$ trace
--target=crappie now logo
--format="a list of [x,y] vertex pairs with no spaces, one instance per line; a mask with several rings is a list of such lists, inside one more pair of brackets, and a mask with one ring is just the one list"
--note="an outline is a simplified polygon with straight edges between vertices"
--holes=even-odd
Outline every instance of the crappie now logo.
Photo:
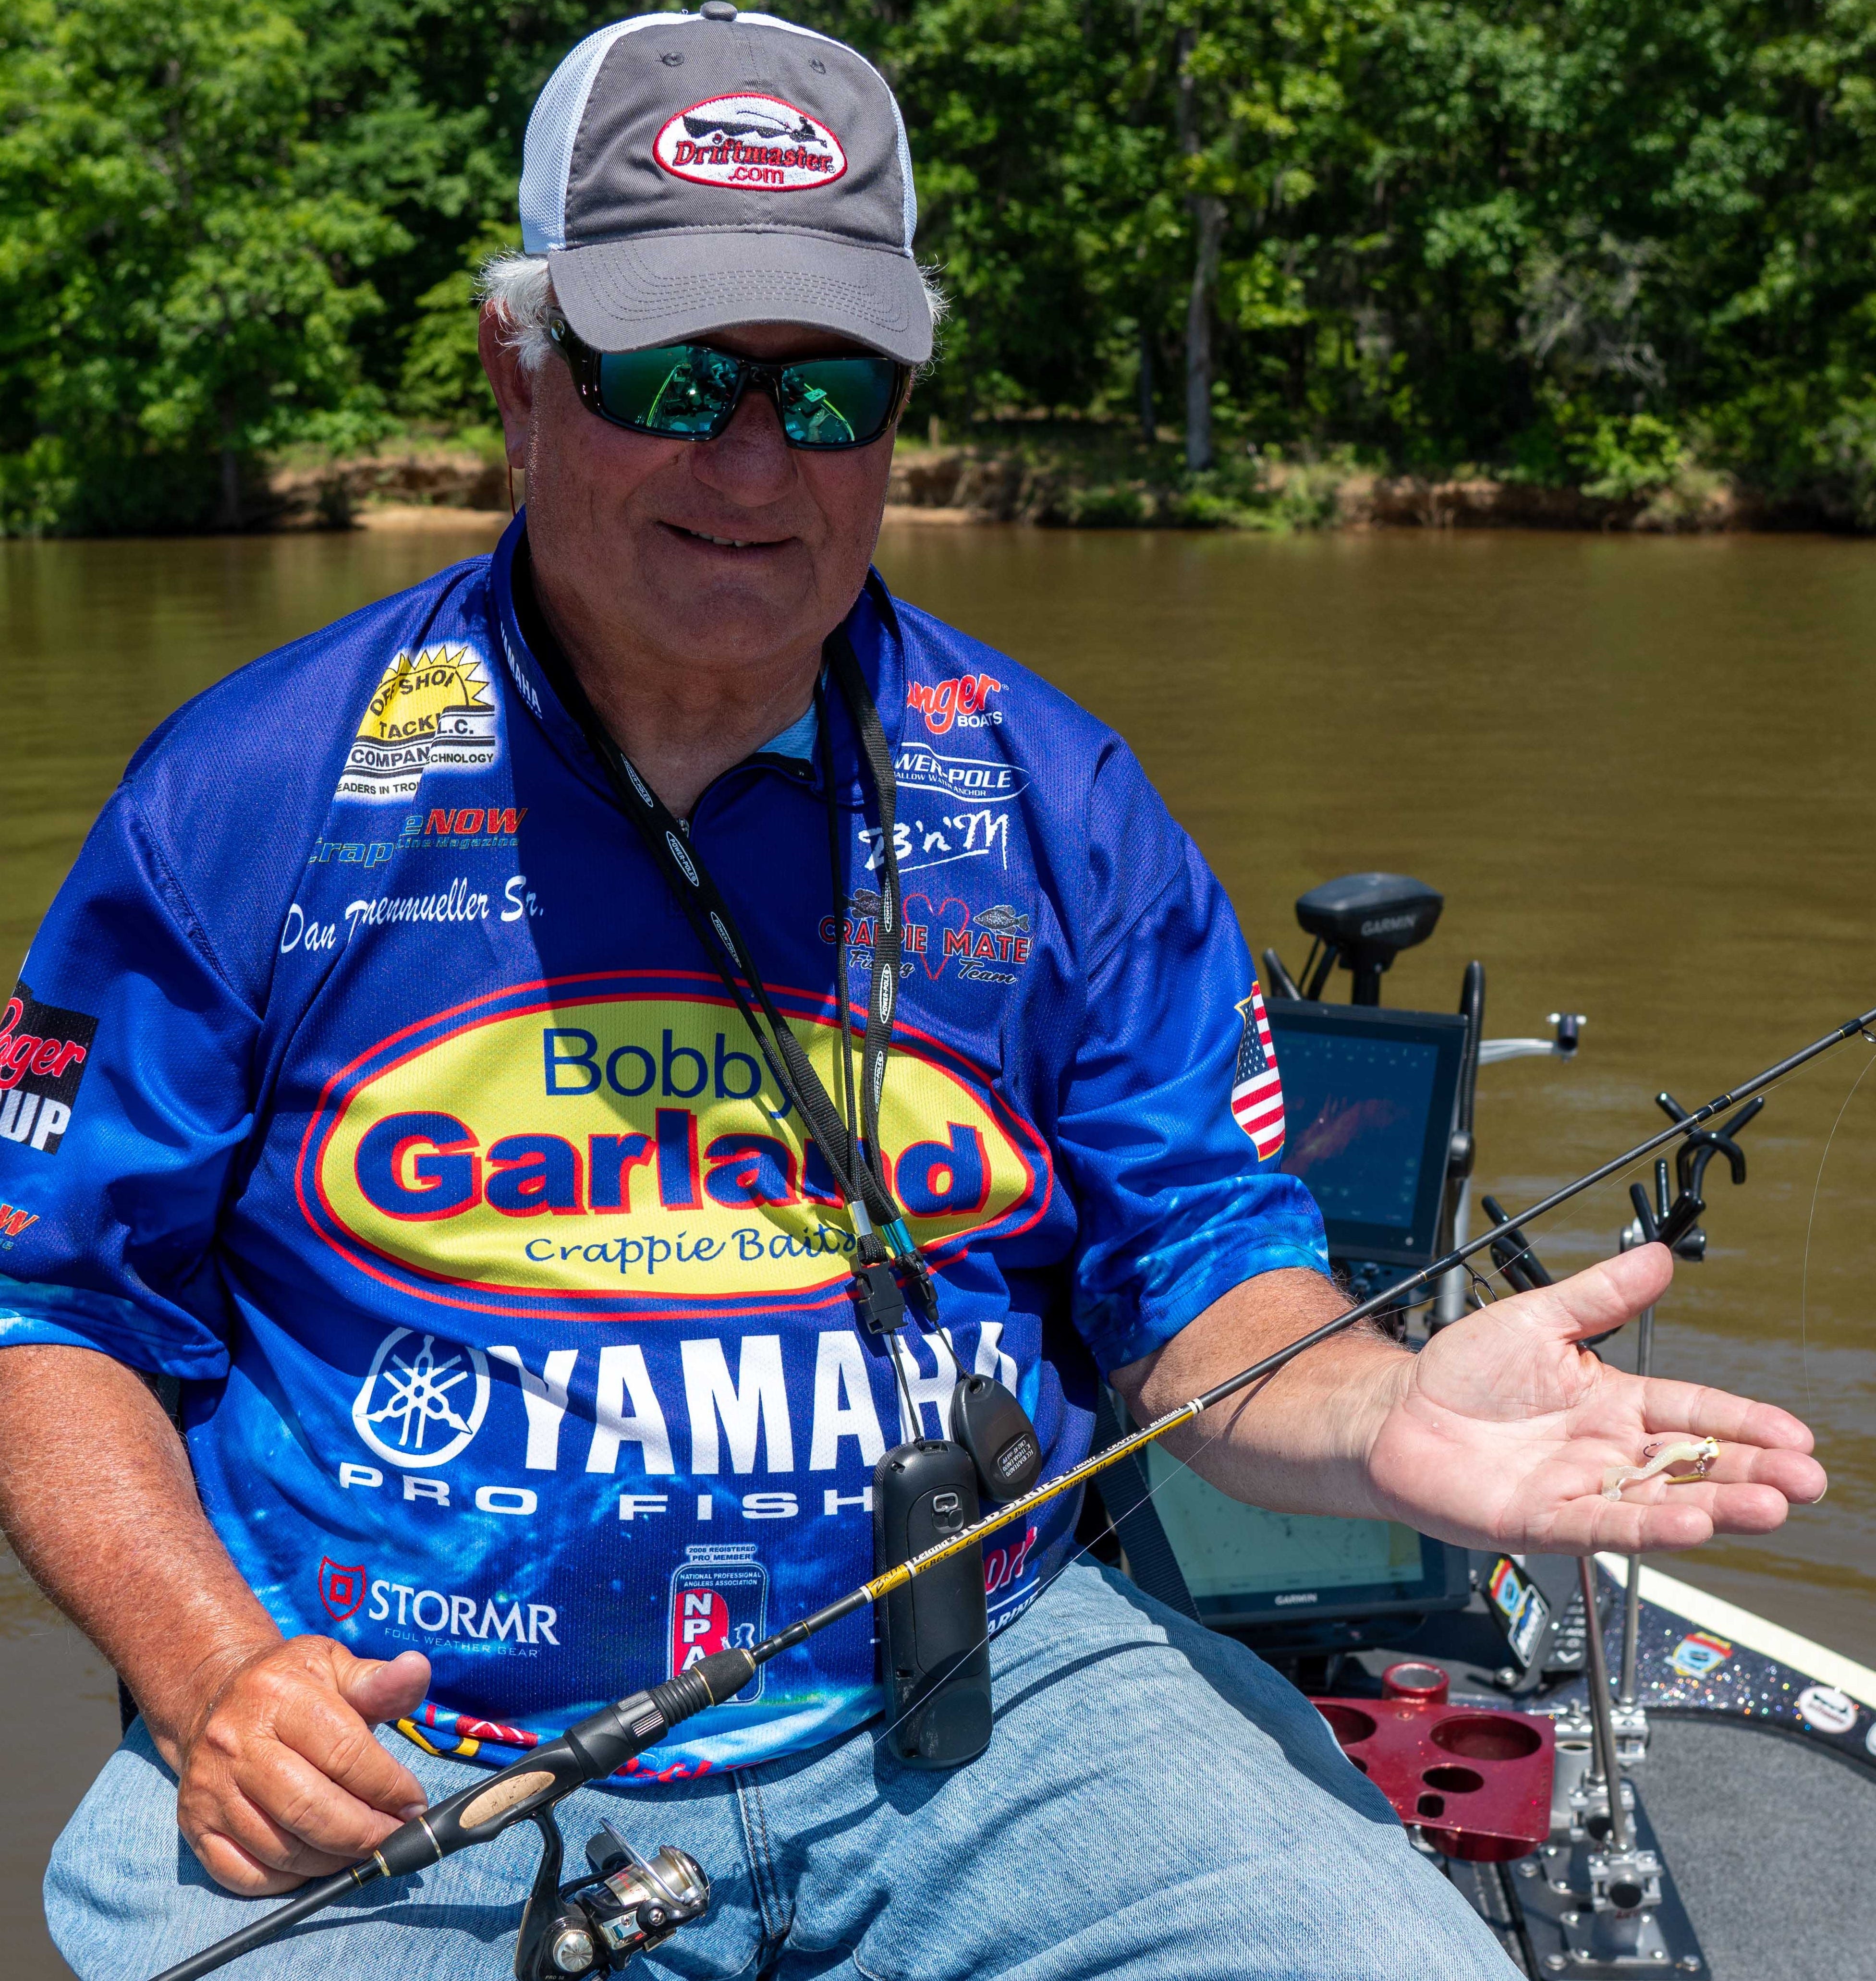
[[673,116],[654,139],[653,155],[658,165],[672,175],[699,185],[785,192],[831,184],[845,173],[848,161],[839,141],[827,126],[785,100],[758,94],[736,94],[706,99]]
[[[684,977],[628,973],[517,987],[393,1036],[334,1079],[308,1127],[298,1169],[305,1214],[330,1243],[372,1276],[452,1307],[534,1317],[693,1311],[699,1301],[753,1313],[845,1300],[855,1242],[832,1173],[745,1036],[735,1007]],[[1026,1229],[1047,1204],[1051,1174],[1041,1142],[960,1056],[902,1024],[881,1115],[882,1154],[915,1236],[943,1263],[948,1245]],[[444,1365],[442,1347],[409,1333],[381,1349],[354,1414],[362,1437],[395,1464],[442,1463],[436,1453],[474,1433],[486,1395],[486,1368]],[[836,1033],[819,1002],[776,991],[777,1001],[830,1091],[837,1090]]]
[[374,801],[407,800],[417,792],[426,769],[486,769],[497,760],[498,711],[491,698],[482,658],[468,646],[445,644],[397,654],[386,668],[359,722],[336,795]]

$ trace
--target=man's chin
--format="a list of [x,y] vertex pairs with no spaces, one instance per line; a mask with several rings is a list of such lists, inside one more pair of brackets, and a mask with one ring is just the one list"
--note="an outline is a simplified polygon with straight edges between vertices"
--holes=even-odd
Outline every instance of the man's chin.
[[745,551],[702,543],[659,527],[639,566],[643,593],[629,608],[634,618],[649,611],[641,622],[656,644],[696,649],[700,654],[721,660],[745,654],[752,658],[790,643],[792,631],[811,611],[815,590],[814,561],[799,539]]

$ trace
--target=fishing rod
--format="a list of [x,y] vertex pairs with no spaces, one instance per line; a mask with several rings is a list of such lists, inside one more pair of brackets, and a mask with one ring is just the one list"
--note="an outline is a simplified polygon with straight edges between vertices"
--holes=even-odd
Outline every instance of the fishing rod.
[[[620,1840],[612,1889],[649,1893],[634,1909],[555,1907],[561,1845],[551,1808],[581,1786],[611,1775],[694,1715],[734,1698],[761,1666],[871,1604],[1284,1368],[1311,1349],[1370,1318],[1544,1216],[1761,1093],[1841,1043],[1860,1034],[1875,1043],[1876,1008],[1872,1008],[1401,1280],[930,1547],[886,1570],[842,1597],[753,1646],[717,1651],[672,1678],[602,1709],[552,1741],[404,1823],[358,1865],[308,1886],[283,1906],[153,1978],[155,1981],[196,1981],[345,1896],[376,1882],[409,1876],[465,1848],[491,1842],[518,1822],[535,1820],[548,1849],[523,1919],[516,1972],[530,1948],[545,1956],[545,1971],[585,1975],[611,1966],[613,1957],[656,1943],[708,1905],[708,1884],[676,1891],[655,1865],[677,1854],[661,1850],[649,1866]],[[1684,1184],[1653,1235],[1670,1247],[1694,1226],[1705,1207],[1691,1184]]]

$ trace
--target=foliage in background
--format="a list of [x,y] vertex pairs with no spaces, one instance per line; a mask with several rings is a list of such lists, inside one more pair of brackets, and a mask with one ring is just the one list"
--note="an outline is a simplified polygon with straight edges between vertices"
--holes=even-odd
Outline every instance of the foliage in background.
[[[780,11],[851,40],[879,62],[901,95],[921,178],[922,253],[941,263],[957,308],[923,403],[950,428],[1026,411],[1181,429],[1208,409],[1218,464],[1191,486],[1195,515],[1242,480],[1249,447],[1442,474],[1464,467],[1635,502],[1721,469],[1794,515],[1876,527],[1876,0],[781,0]],[[251,514],[254,462],[286,445],[355,446],[410,421],[441,431],[488,422],[468,318],[471,266],[511,234],[521,138],[531,97],[561,53],[604,15],[559,0],[12,0],[0,40],[0,528],[183,528]]]

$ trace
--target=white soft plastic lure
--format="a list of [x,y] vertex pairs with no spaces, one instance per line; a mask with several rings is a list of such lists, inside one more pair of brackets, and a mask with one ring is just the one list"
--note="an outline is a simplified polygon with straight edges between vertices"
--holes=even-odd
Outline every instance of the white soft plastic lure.
[[1705,1477],[1709,1465],[1719,1456],[1718,1441],[1708,1437],[1644,1447],[1642,1456],[1646,1463],[1638,1468],[1611,1468],[1602,1474],[1601,1496],[1606,1500],[1619,1500],[1627,1484],[1646,1480],[1676,1463],[1688,1463],[1696,1468],[1691,1473],[1668,1477],[1668,1484],[1694,1483]]

